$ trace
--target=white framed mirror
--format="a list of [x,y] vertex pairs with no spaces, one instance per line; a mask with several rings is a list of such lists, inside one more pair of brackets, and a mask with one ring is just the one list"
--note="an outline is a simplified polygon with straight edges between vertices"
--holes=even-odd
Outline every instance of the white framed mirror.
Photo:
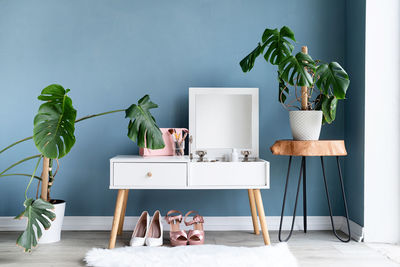
[[192,137],[191,151],[194,155],[198,150],[206,150],[208,154],[217,157],[222,157],[230,152],[232,148],[236,148],[240,151],[247,150],[251,152],[251,157],[258,157],[258,111],[258,88],[189,88],[189,130]]

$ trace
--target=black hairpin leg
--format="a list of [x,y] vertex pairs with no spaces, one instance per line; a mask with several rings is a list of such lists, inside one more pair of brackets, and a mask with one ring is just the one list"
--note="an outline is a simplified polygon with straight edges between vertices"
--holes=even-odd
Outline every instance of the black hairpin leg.
[[344,242],[348,242],[351,240],[351,236],[349,220],[347,205],[346,199],[343,182],[342,174],[340,166],[339,157],[337,156],[336,158],[339,175],[340,182],[342,194],[344,205],[346,217],[348,233],[348,237],[347,239],[343,239],[339,237],[335,229],[332,212],[331,206],[328,189],[323,158],[321,155],[321,163],[324,181],[325,188],[329,210],[331,223],[332,227],[332,230],[334,234],[340,241]]
[[[286,239],[282,240],[285,241],[285,242],[289,240],[292,234],[295,220],[297,205],[301,180],[302,180],[302,175],[303,171],[305,168],[305,157],[302,158],[302,159],[299,177],[297,188],[296,198],[295,203],[293,214],[292,222],[290,232]],[[280,242],[282,242],[281,234],[283,218],[285,206],[287,191],[290,173],[291,162],[292,160],[292,156],[290,156],[288,170],[286,180],[284,195],[282,207],[280,222],[278,237]]]
[[307,158],[303,157],[304,161],[303,172],[303,219],[304,233],[308,232],[307,231],[307,209],[306,192],[306,159]]

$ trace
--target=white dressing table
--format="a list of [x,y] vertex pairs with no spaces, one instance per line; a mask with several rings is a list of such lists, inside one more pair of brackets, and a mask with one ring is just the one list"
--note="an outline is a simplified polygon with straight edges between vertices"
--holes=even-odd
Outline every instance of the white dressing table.
[[[269,162],[258,158],[258,88],[189,88],[189,120],[190,144],[189,151],[191,156],[176,157],[174,156],[146,157],[130,155],[113,157],[110,161],[110,189],[118,189],[118,193],[109,244],[109,248],[114,248],[117,236],[122,232],[129,190],[138,189],[248,189],[250,207],[255,234],[259,234],[257,215],[257,209],[265,245],[269,245],[270,241],[265,216],[260,189],[269,189]],[[243,154],[250,154],[246,158],[241,155],[238,162],[232,162],[225,160],[232,148],[236,148]]]

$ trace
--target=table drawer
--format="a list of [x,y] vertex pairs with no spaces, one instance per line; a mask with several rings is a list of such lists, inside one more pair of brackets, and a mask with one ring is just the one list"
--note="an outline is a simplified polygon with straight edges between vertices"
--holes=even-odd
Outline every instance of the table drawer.
[[269,187],[269,164],[265,161],[257,161],[253,162],[198,162],[190,163],[190,173],[189,186],[201,186],[230,187],[228,186],[237,187]]
[[170,187],[185,187],[187,183],[187,164],[183,163],[119,163],[113,163],[113,186],[126,186],[152,188],[152,187],[156,188],[163,187],[167,188]]

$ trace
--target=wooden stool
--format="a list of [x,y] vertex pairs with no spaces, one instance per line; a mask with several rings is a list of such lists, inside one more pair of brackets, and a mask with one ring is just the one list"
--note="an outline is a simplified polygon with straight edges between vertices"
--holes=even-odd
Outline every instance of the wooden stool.
[[[339,156],[346,156],[347,154],[343,140],[304,141],[283,140],[279,140],[274,143],[274,145],[270,148],[273,155],[283,155],[290,156],[287,174],[280,221],[279,232],[278,236],[280,241],[282,242],[281,235],[281,231],[285,205],[291,165],[293,155],[294,156],[301,156],[302,158],[298,183],[295,203],[292,222],[290,232],[288,236],[284,241],[288,241],[292,234],[294,225],[300,186],[303,177],[303,216],[304,232],[307,233],[307,216],[306,193],[306,157],[311,156],[320,156],[325,188],[333,233],[341,242],[349,242],[351,238],[350,228],[347,204],[345,194],[341,169],[339,160]],[[343,239],[339,237],[335,229],[328,189],[323,156],[336,156],[336,159],[345,211],[347,224],[348,233],[349,235],[347,239]]]

